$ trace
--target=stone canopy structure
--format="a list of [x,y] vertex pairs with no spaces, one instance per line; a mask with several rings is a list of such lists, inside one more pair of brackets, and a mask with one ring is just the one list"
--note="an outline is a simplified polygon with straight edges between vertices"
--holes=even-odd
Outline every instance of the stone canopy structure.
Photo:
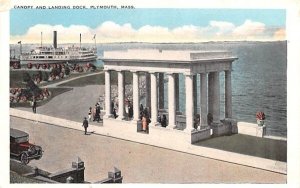
[[[232,101],[231,80],[232,62],[238,58],[233,56],[231,52],[225,51],[190,51],[152,50],[130,50],[124,51],[105,51],[102,59],[104,63],[105,79],[105,98],[106,114],[104,118],[104,126],[105,120],[111,118],[111,85],[110,81],[111,71],[118,71],[118,97],[119,101],[118,120],[124,120],[124,71],[132,72],[133,76],[133,117],[132,122],[139,122],[139,87],[138,82],[140,73],[146,74],[146,85],[151,85],[148,90],[146,97],[146,104],[151,108],[151,121],[150,128],[159,125],[157,118],[159,109],[163,107],[163,74],[166,74],[168,78],[168,106],[167,111],[168,125],[167,129],[173,129],[176,125],[176,111],[178,110],[179,96],[179,84],[178,74],[183,74],[185,82],[186,125],[183,132],[191,133],[194,129],[194,120],[195,110],[197,106],[197,101],[200,100],[200,115],[201,119],[200,127],[207,127],[207,114],[211,114],[214,122],[220,122],[220,84],[219,73],[225,71],[225,118],[232,118]],[[200,74],[200,98],[197,100],[197,79],[197,74]]]

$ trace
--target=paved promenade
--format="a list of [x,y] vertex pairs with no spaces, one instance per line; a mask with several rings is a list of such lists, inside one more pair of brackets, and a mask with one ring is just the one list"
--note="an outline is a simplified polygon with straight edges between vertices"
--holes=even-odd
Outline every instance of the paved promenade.
[[[262,158],[245,155],[231,152],[224,151],[216,149],[199,146],[196,146],[173,137],[168,136],[166,130],[166,137],[157,139],[153,139],[144,134],[137,133],[133,135],[130,130],[125,128],[126,127],[112,125],[108,126],[90,125],[89,129],[97,134],[131,141],[173,150],[196,155],[214,159],[252,167],[266,170],[279,173],[286,174],[287,170],[286,163]],[[14,109],[10,108],[10,115],[13,116],[36,121],[47,123],[68,128],[76,130],[82,130],[82,122],[78,122],[51,116],[39,114],[34,114],[30,112]]]
[[[124,183],[286,183],[286,175],[222,161],[176,151],[134,142],[117,139],[108,136],[98,135],[104,133],[102,129],[106,130],[106,128],[97,126],[90,126],[88,131],[95,131],[95,134],[88,135],[84,135],[80,123],[72,122],[58,118],[48,118],[53,124],[65,123],[65,126],[57,126],[14,117],[11,117],[11,127],[23,130],[30,134],[30,140],[36,144],[42,145],[45,152],[43,157],[39,160],[33,160],[29,164],[51,172],[55,172],[63,169],[70,168],[71,163],[78,155],[85,163],[85,176],[87,181],[93,182],[107,177],[107,172],[112,170],[114,165],[122,170],[122,174],[124,177]],[[229,159],[234,156],[220,151],[219,155],[223,155]],[[47,118],[44,115],[37,115],[35,116],[44,122]],[[139,134],[136,138],[143,138],[145,141],[147,135]],[[126,134],[126,131],[118,129],[119,134]],[[11,113],[16,115],[17,111],[12,109]],[[35,117],[29,114],[22,112],[29,117]],[[189,151],[197,151],[190,147]]]
[[[55,97],[49,102],[42,106],[37,107],[37,114],[43,114],[55,117],[72,120],[78,122],[82,122],[84,117],[88,117],[88,111],[90,106],[94,107],[95,103],[99,100],[99,96],[104,92],[104,86],[89,85],[84,87],[75,87],[71,90]],[[16,108],[24,111],[32,112],[31,108],[20,107]]]

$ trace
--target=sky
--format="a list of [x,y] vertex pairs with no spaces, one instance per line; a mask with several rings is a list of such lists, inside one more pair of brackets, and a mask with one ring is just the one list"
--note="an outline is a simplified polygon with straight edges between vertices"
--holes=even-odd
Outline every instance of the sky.
[[86,10],[62,9],[31,10],[13,9],[10,12],[10,43],[16,43],[21,40],[24,43],[40,43],[42,31],[43,35],[43,43],[51,43],[54,29],[58,32],[58,39],[60,43],[73,43],[79,41],[79,34],[82,33],[82,43],[94,43],[93,37],[96,33],[96,43],[125,42],[193,42],[216,41],[268,41],[285,40],[285,31],[286,11],[283,9],[142,9],[102,9],[94,10],[90,9]]

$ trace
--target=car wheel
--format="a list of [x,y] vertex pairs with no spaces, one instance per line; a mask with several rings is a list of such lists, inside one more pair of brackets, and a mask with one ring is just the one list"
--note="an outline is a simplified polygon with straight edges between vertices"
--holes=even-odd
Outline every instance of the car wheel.
[[22,153],[20,157],[20,160],[22,164],[27,165],[29,163],[28,154],[26,153]]
[[43,155],[42,150],[39,150],[38,153],[39,157],[35,159],[38,159],[39,160],[42,156]]

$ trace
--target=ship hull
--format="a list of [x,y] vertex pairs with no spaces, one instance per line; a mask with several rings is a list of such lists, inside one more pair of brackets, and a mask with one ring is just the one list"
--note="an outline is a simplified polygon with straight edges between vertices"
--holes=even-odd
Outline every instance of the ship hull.
[[26,65],[30,63],[33,64],[49,64],[66,63],[70,63],[72,64],[77,63],[81,63],[96,62],[96,58],[91,58],[89,59],[82,59],[66,60],[45,60],[47,59],[43,60],[21,60],[21,65]]

